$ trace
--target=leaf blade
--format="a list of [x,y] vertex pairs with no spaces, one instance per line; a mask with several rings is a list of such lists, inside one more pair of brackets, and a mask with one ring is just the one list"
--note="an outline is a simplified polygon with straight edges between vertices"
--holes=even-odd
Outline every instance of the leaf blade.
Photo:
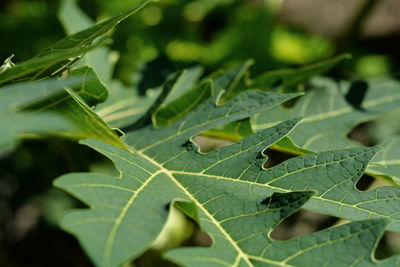
[[31,59],[16,65],[8,69],[0,74],[0,84],[28,76],[32,79],[40,78],[43,74],[58,72],[65,68],[75,60],[87,52],[101,44],[101,42],[97,44],[93,43],[97,38],[102,36],[122,21],[136,12],[149,2],[149,0],[144,0],[131,9],[127,11],[106,20],[89,28],[69,36],[59,41],[52,46],[44,50]]

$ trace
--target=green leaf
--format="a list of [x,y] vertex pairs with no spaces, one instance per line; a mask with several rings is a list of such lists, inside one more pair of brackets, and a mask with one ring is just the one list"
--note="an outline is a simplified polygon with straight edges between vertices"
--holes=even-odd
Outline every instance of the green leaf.
[[218,94],[221,90],[225,91],[221,102],[225,102],[231,99],[235,96],[244,91],[247,90],[248,85],[249,81],[248,72],[249,68],[254,64],[254,60],[248,60],[242,65],[228,72],[223,73],[214,79],[215,89]]
[[313,88],[297,102],[293,108],[277,107],[266,114],[261,113],[251,118],[251,123],[253,130],[259,130],[268,127],[285,120],[299,116],[304,116],[305,119],[289,136],[295,145],[304,149],[312,151],[321,151],[338,148],[346,148],[360,146],[360,144],[347,138],[347,134],[357,125],[361,123],[372,119],[379,115],[397,108],[400,104],[400,84],[394,80],[373,80],[366,83],[367,88],[365,96],[359,107],[351,105],[346,99],[355,83],[344,81],[336,83],[328,79],[319,78],[313,80],[312,84]]
[[95,110],[98,115],[112,127],[121,128],[131,125],[141,118],[158,97],[162,90],[149,90],[145,96],[140,96],[136,90],[125,88],[119,81],[113,81],[109,86],[109,98],[103,103],[95,107]]
[[[115,81],[110,85],[110,98],[103,104],[96,107],[96,112],[108,123],[114,127],[125,128],[136,123],[148,110],[146,120],[148,124],[151,119],[157,126],[163,126],[167,119],[169,123],[179,118],[188,112],[192,108],[196,106],[191,104],[191,107],[186,107],[185,111],[175,110],[179,103],[185,103],[190,100],[197,104],[201,103],[203,97],[210,94],[206,92],[198,92],[204,87],[198,88],[193,88],[204,70],[200,67],[193,67],[184,70],[177,74],[173,74],[170,79],[175,75],[175,79],[163,85],[163,88],[148,89],[145,96],[140,96],[134,88],[125,88],[119,83]],[[152,106],[153,108],[151,112],[148,111]],[[173,117],[173,119],[164,117],[166,116]],[[208,87],[204,89],[210,90]]]
[[[81,211],[73,213],[66,217],[63,226],[66,230],[79,236],[81,243],[95,263],[102,266],[115,266],[133,257],[140,255],[155,240],[165,221],[167,214],[165,206],[176,198],[191,200],[193,199],[183,191],[182,184],[169,175],[168,167],[161,167],[159,157],[163,157],[162,147],[167,146],[166,156],[171,157],[171,153],[176,156],[183,155],[182,152],[189,151],[184,145],[189,139],[193,135],[216,125],[249,116],[254,113],[269,108],[297,95],[295,94],[285,95],[270,93],[247,92],[225,105],[216,105],[217,96],[211,98],[185,117],[170,126],[158,130],[150,126],[134,132],[138,136],[130,136],[127,140],[134,140],[140,143],[134,146],[133,154],[93,139],[86,143],[112,159],[121,173],[121,178],[108,177],[96,174],[72,174],[60,178],[54,183],[58,187],[63,188],[77,196],[92,208],[87,211]],[[297,120],[286,124],[269,139],[270,143],[278,139],[295,125]],[[148,157],[145,152],[138,149],[146,145],[148,150],[157,149],[161,153],[156,157],[152,158]],[[194,154],[188,153],[188,156],[199,155],[192,150]],[[152,192],[160,196],[154,197]],[[123,234],[129,230],[131,234]],[[133,234],[134,238],[128,237]]]
[[163,106],[167,105],[176,100],[180,98],[186,94],[196,85],[203,72],[203,67],[199,66],[195,66],[181,71],[181,74],[175,84],[174,84],[172,89],[163,103],[162,102]]
[[347,54],[343,54],[333,58],[315,63],[306,65],[296,69],[282,69],[270,71],[263,74],[259,76],[253,81],[252,86],[254,88],[270,88],[275,86],[278,84],[284,87],[291,87],[299,84],[307,80],[316,75],[320,75],[325,73],[345,60],[350,59],[351,55]]
[[[91,173],[69,174],[56,179],[55,186],[68,191],[88,205],[90,209],[71,212],[63,219],[62,227],[78,237],[82,245],[97,266],[115,266],[139,256],[147,249],[157,237],[166,221],[169,203],[177,202],[177,207],[199,222],[203,230],[212,236],[214,243],[212,247],[194,250],[190,248],[172,252],[166,256],[180,263],[197,266],[206,263],[207,265],[250,266],[261,264],[282,265],[292,263],[299,266],[321,251],[332,249],[332,253],[320,260],[325,264],[335,257],[333,248],[345,249],[348,244],[364,242],[359,252],[350,255],[346,254],[341,258],[344,262],[378,264],[372,259],[371,252],[386,223],[381,220],[354,223],[293,241],[282,242],[272,241],[268,234],[277,224],[300,207],[311,197],[304,207],[311,210],[352,220],[376,218],[390,220],[389,230],[400,231],[400,218],[397,207],[400,203],[398,187],[384,187],[364,192],[357,191],[355,185],[378,148],[357,148],[319,153],[290,159],[270,169],[263,168],[266,159],[262,151],[288,134],[300,119],[289,120],[249,136],[232,145],[220,148],[206,154],[200,153],[196,145],[190,142],[191,138],[211,128],[248,117],[255,113],[270,108],[299,95],[246,91],[225,104],[218,103],[220,95],[216,95],[202,103],[184,117],[170,125],[159,129],[149,126],[127,133],[126,140],[132,149],[131,153],[96,140],[88,140],[83,142],[111,159],[121,175],[114,177]],[[301,190],[314,191],[315,196],[308,192],[296,192]]]
[[284,69],[269,71],[252,80],[245,76],[248,75],[248,68],[253,64],[252,60],[247,62],[237,70],[234,81],[230,87],[226,89],[226,93],[224,98],[229,99],[242,92],[249,89],[268,90],[279,85],[283,88],[287,88],[295,86],[308,80],[313,76],[322,74],[328,71],[343,61],[352,57],[348,54],[343,54],[336,57],[326,60],[311,64],[305,65],[299,68]]
[[3,137],[1,146],[6,150],[10,150],[15,143],[15,139],[21,135],[35,137],[39,134],[57,136],[67,138],[77,139],[96,138],[122,148],[126,148],[119,136],[114,130],[110,129],[107,125],[88,105],[92,106],[104,101],[107,97],[107,90],[97,77],[91,68],[85,67],[70,72],[70,76],[66,81],[47,80],[38,83],[34,82],[29,82],[7,86],[0,89],[0,102],[4,108],[1,116],[4,123],[2,133]]
[[[111,53],[110,49],[105,47],[100,47],[92,51],[89,51],[83,58],[79,60],[79,66],[89,66],[93,68],[97,75],[101,78],[103,82],[109,83],[112,77],[113,70],[117,59],[117,55],[115,53]],[[59,19],[68,35],[74,34],[85,29],[90,27],[94,24],[90,18],[80,9],[75,0],[63,0],[61,4],[60,9],[58,15]]]
[[[226,92],[224,96],[224,100],[230,99],[236,95],[246,90],[256,89],[259,90],[266,90],[281,89],[284,91],[291,91],[287,88],[291,88],[305,82],[315,75],[323,74],[343,61],[352,57],[346,53],[327,60],[311,64],[306,65],[300,68],[296,68],[279,70],[269,71],[259,76],[253,80],[248,79],[248,69],[253,63],[251,60],[231,72],[225,73],[218,77],[216,79],[215,83],[222,89],[226,88]],[[234,122],[216,129],[212,129],[203,134],[208,136],[236,141],[253,133],[252,128],[246,126],[250,125],[250,122],[242,121],[244,122]]]
[[53,99],[44,103],[35,104],[35,107],[30,107],[28,108],[43,111],[53,111],[58,113],[67,118],[73,125],[68,131],[56,132],[58,136],[76,139],[96,138],[122,148],[126,148],[116,131],[112,130],[90,107],[104,101],[107,97],[108,92],[104,85],[100,82],[92,69],[88,67],[84,67],[70,72],[70,77],[78,76],[83,78],[82,83],[74,88],[65,88],[67,95],[60,99]]
[[167,105],[159,107],[155,113],[153,119],[153,124],[159,127],[167,126],[185,115],[198,105],[207,99],[210,98],[213,93],[212,82],[209,80],[202,83],[201,84],[174,101],[173,101]]
[[202,228],[213,236],[214,242],[212,248],[195,248],[191,247],[175,249],[166,253],[165,257],[184,266],[318,266],[373,266],[395,266],[399,264],[400,257],[396,256],[386,260],[377,262],[372,256],[377,240],[382,236],[386,222],[382,220],[361,221],[351,223],[293,239],[288,241],[277,241],[270,238],[269,234],[281,219],[288,215],[301,205],[309,196],[309,192],[281,194],[277,193],[267,198],[269,202],[263,207],[259,203],[241,215],[224,219],[220,225],[234,236],[234,242],[238,244],[237,249],[239,253],[234,253],[226,237],[220,235],[220,231],[204,217],[199,219]]
[[[302,122],[289,136],[282,139],[272,146],[273,149],[292,154],[299,155],[328,150],[361,146],[361,144],[351,140],[347,136],[350,131],[359,124],[366,121],[370,121],[385,113],[396,110],[400,107],[399,83],[395,80],[388,79],[382,80],[370,80],[365,83],[344,81],[336,83],[326,78],[314,78],[311,82],[312,89],[305,95],[292,107],[279,106],[270,111],[253,116],[250,121],[251,128],[246,129],[247,122],[234,122],[228,125],[207,131],[204,135],[236,141],[256,131],[272,126],[280,122],[300,116],[306,117]],[[397,182],[398,178],[397,162],[398,156],[390,152],[381,152],[381,154],[390,154],[389,158],[367,169],[368,174]],[[365,95],[360,103],[352,103],[351,94],[355,92],[362,96],[362,87],[366,88]],[[385,165],[385,161],[392,162]],[[385,144],[385,149],[389,149]]]
[[[342,55],[332,59],[309,65],[299,69],[289,69],[278,73],[274,72],[268,72],[264,74],[260,80],[256,79],[255,82],[250,81],[248,75],[248,71],[253,63],[251,59],[242,65],[228,72],[221,72],[213,74],[204,81],[193,88],[201,74],[202,69],[198,67],[191,68],[183,71],[181,75],[174,85],[161,106],[157,105],[153,106],[157,109],[154,115],[153,122],[156,126],[161,127],[168,125],[180,118],[215,92],[225,91],[220,103],[224,103],[239,93],[247,89],[255,84],[261,88],[266,89],[270,88],[279,79],[284,81],[284,84],[293,85],[307,80],[312,74],[323,73],[349,57],[348,55]],[[106,104],[97,109],[106,121],[117,127],[125,127],[133,123],[140,116],[144,113],[144,109],[150,106],[149,102],[155,101],[136,95],[130,90],[118,90],[119,101],[109,102],[113,107],[108,108]],[[229,125],[215,129],[206,132],[204,135],[231,140],[237,140],[252,133],[249,122],[244,120],[243,122],[235,122]],[[211,78],[214,83],[214,91],[204,83]],[[268,82],[265,77],[271,77],[275,82]],[[126,97],[127,92],[131,93],[129,102]],[[111,87],[111,95],[113,90]]]
[[219,139],[233,141],[237,141],[241,139],[245,136],[248,136],[254,133],[251,128],[250,121],[248,118],[242,120],[233,122],[226,125],[221,126],[217,126],[217,127],[202,133],[202,135]]
[[96,42],[97,39],[105,34],[123,20],[127,18],[142,8],[149,1],[145,0],[140,3],[130,10],[110,18],[87,29],[69,36],[59,41],[52,46],[44,50],[33,58],[24,62],[15,65],[0,74],[0,84],[14,80],[23,78],[36,79],[44,76],[58,73],[67,67],[76,60],[80,58],[85,53],[102,44],[104,42]]
[[154,120],[155,122],[155,115],[156,113],[160,108],[163,102],[168,100],[168,96],[173,92],[177,85],[179,80],[182,78],[183,74],[182,72],[177,72],[179,73],[176,73],[165,82],[163,86],[162,91],[161,93],[141,119],[136,122],[132,125],[124,128],[123,130],[128,131],[132,129],[138,128],[141,127],[146,126],[153,123]]
[[373,160],[370,166],[369,165],[367,171],[371,174],[375,176],[382,176],[387,177],[393,182],[398,185],[400,184],[400,136],[395,136],[388,139],[378,144],[379,148],[380,146],[384,150],[377,154],[377,155]]
[[47,112],[35,113],[21,110],[26,106],[50,97],[62,94],[64,93],[64,86],[75,86],[80,83],[80,79],[70,79],[66,81],[47,80],[35,83],[23,83],[6,86],[0,89],[0,119],[1,123],[0,132],[0,155],[11,150],[16,145],[16,141],[22,134],[51,134],[57,131],[65,131],[71,128],[71,123],[64,117],[58,114]]

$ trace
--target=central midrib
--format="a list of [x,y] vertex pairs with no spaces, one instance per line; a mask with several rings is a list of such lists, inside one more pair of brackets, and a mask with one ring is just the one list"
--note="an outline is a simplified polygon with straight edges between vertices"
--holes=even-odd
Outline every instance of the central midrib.
[[[156,166],[160,168],[161,172],[165,173],[197,206],[198,207],[207,215],[216,226],[223,234],[226,238],[238,252],[241,257],[242,258],[243,258],[248,265],[254,267],[253,263],[250,261],[248,255],[242,251],[242,250],[219,223],[198,201],[198,200],[194,198],[190,192],[184,187],[182,185],[179,181],[176,180],[172,173],[172,172],[165,168],[157,162],[152,159],[146,155],[140,152],[137,152],[138,154]],[[281,264],[278,262],[272,262],[279,265]]]

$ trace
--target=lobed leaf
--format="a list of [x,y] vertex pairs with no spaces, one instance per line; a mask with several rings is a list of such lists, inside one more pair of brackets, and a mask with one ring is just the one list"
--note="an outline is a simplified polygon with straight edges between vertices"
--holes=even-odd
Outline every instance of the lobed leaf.
[[[186,98],[188,94],[191,100],[198,104],[204,96],[203,92],[198,95],[200,89],[193,88],[197,82],[203,71],[201,67],[193,67],[182,71],[175,78],[177,79],[170,80],[169,85],[165,84],[161,87],[147,90],[145,97],[139,94],[134,88],[126,88],[121,84],[115,81],[110,86],[110,98],[104,103],[96,107],[96,111],[106,122],[115,127],[124,128],[131,126],[136,127],[139,120],[147,112],[146,123],[152,122],[161,127],[166,120],[171,120],[171,118],[166,118],[167,115],[177,119],[191,110],[187,108],[185,112],[179,111],[172,112],[181,101],[179,99],[183,97]],[[150,107],[154,108],[149,112]]]
[[[121,173],[121,177],[116,178],[93,174],[73,174],[64,176],[55,181],[55,185],[72,193],[92,207],[90,210],[71,213],[65,220],[62,227],[78,236],[83,246],[97,265],[106,266],[114,266],[140,254],[151,245],[156,238],[165,222],[167,214],[166,205],[175,199],[193,199],[188,197],[179,182],[174,179],[166,169],[157,163],[156,159],[149,158],[144,151],[135,150],[133,154],[93,139],[86,142],[91,146],[112,159]],[[230,121],[241,117],[248,116],[256,112],[271,107],[296,95],[267,94],[263,93],[249,92],[239,98],[227,104],[210,109],[216,105],[216,97],[203,103],[201,109],[190,117],[190,113],[184,118],[169,127],[164,127],[163,131],[175,132],[175,140],[183,140],[193,134],[199,132],[220,122]],[[153,126],[149,126],[136,132],[143,140],[138,140],[142,146],[153,143],[143,131],[154,131]],[[190,122],[183,119],[197,120],[206,118],[204,112],[208,113],[208,120],[202,124],[190,126]],[[186,151],[185,147],[180,146],[179,141],[168,144],[179,144],[170,146],[169,153],[177,150]],[[164,132],[164,138],[158,141],[165,143],[171,136],[166,136]],[[284,133],[278,132],[273,138],[278,139]],[[289,126],[281,131],[290,130]],[[130,135],[129,139],[136,137]],[[259,101],[254,103],[254,98]]]
[[[105,47],[101,47],[89,52],[80,59],[78,64],[81,66],[89,66],[93,68],[96,73],[102,80],[108,84],[111,80],[115,63],[116,63],[117,56],[109,48]],[[60,8],[58,15],[58,17],[65,30],[68,35],[74,34],[78,32],[91,27],[94,23],[79,7],[76,2],[76,0],[62,0]]]
[[400,154],[399,156],[400,148],[400,136],[395,136],[380,143],[378,146],[384,149],[376,156],[368,167],[367,171],[375,176],[382,176],[398,185],[400,184]]
[[[400,219],[397,208],[400,203],[397,187],[384,187],[362,193],[355,188],[355,184],[378,149],[374,148],[357,148],[319,153],[290,159],[270,169],[264,170],[265,157],[263,151],[286,135],[299,123],[299,119],[288,120],[247,137],[232,145],[223,147],[203,155],[190,140],[194,136],[213,127],[250,116],[255,113],[270,108],[298,95],[247,91],[224,104],[219,103],[220,94],[203,102],[184,117],[168,126],[158,129],[151,125],[127,134],[126,141],[132,148],[133,154],[96,140],[87,140],[85,143],[111,159],[120,173],[120,177],[113,177],[97,174],[69,174],[56,180],[54,185],[71,193],[87,204],[91,208],[70,213],[62,223],[63,228],[77,236],[90,257],[98,266],[115,266],[138,256],[146,250],[157,237],[166,221],[168,212],[166,208],[171,202],[198,222],[204,231],[212,236],[214,242],[211,248],[184,248],[167,253],[166,257],[184,265],[194,266],[207,265],[249,266],[262,265],[300,266],[304,263],[310,263],[310,257],[324,251],[331,251],[314,264],[344,263],[377,265],[398,262],[398,256],[385,262],[377,262],[372,258],[371,253],[386,224],[390,220],[389,230],[400,231]],[[381,220],[357,222],[285,242],[274,241],[268,235],[278,223],[301,207],[305,202],[304,208],[352,220],[377,218]],[[335,249],[345,248],[347,244],[360,244],[364,244],[355,254],[344,254],[343,258],[335,259]],[[315,192],[297,192],[306,190]]]
[[96,42],[97,39],[105,34],[122,21],[141,9],[150,0],[144,0],[130,10],[110,18],[89,28],[69,36],[59,41],[52,46],[44,50],[33,58],[24,62],[18,64],[0,73],[0,84],[15,80],[17,79],[26,78],[33,80],[41,77],[58,73],[63,70],[87,52],[97,47],[103,43],[101,42]]
[[123,148],[126,148],[119,136],[114,130],[110,129],[107,125],[88,105],[94,105],[105,100],[107,96],[107,90],[97,77],[91,68],[84,67],[71,72],[69,78],[63,81],[51,80],[46,80],[39,82],[26,82],[7,86],[0,89],[0,103],[3,108],[0,115],[4,123],[1,133],[2,137],[1,152],[10,151],[15,144],[18,137],[25,136],[50,135],[76,139],[95,138]]
[[64,131],[70,129],[71,125],[67,119],[58,114],[48,112],[36,113],[20,110],[25,107],[34,103],[50,97],[59,95],[64,93],[64,85],[74,86],[80,83],[80,79],[70,79],[66,81],[47,80],[35,83],[21,83],[7,86],[0,88],[0,120],[3,124],[0,128],[0,155],[11,150],[16,144],[17,138],[23,134],[50,134],[55,131]]

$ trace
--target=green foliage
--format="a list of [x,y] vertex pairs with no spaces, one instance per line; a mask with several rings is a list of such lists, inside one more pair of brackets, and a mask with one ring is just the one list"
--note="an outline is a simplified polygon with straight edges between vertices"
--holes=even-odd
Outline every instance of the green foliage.
[[399,178],[400,170],[399,152],[400,150],[400,136],[393,136],[393,137],[378,144],[379,146],[383,148],[383,151],[376,156],[369,167],[368,166],[368,171],[373,174],[377,176],[385,176],[383,177],[392,181],[397,184],[400,184],[400,176]]
[[[84,13],[81,10],[77,5],[75,0],[64,0],[61,5],[58,16],[68,35],[74,34],[85,29],[90,28],[94,24],[88,16]],[[108,82],[112,78],[112,74],[115,62],[115,59],[113,59],[113,55],[108,47],[99,47],[93,51],[89,51],[79,62],[78,64],[83,66],[88,65],[92,67],[103,82]]]
[[[399,89],[400,84],[395,80],[374,80],[363,82],[350,82],[346,81],[338,83],[325,79],[316,79],[310,82],[313,89],[298,101],[293,108],[278,107],[270,112],[268,117],[262,114],[257,115],[251,119],[251,125],[256,131],[282,121],[298,116],[305,116],[306,118],[303,123],[292,132],[289,136],[297,146],[313,151],[320,151],[332,149],[339,147],[352,147],[356,146],[355,142],[348,139],[347,135],[353,127],[365,121],[370,120],[380,114],[396,109],[400,105]],[[364,95],[359,103],[353,101],[352,96],[358,93]]]
[[[101,266],[115,266],[136,256],[149,247],[156,238],[167,218],[166,204],[184,201],[194,204],[188,209],[187,204],[178,206],[186,213],[197,219],[203,229],[213,237],[214,243],[212,247],[203,251],[171,253],[170,257],[178,262],[193,265],[199,262],[253,265],[252,260],[280,264],[295,259],[296,264],[309,261],[302,258],[302,250],[293,252],[294,256],[281,257],[277,262],[265,255],[269,255],[268,237],[255,253],[252,238],[262,238],[280,221],[292,212],[279,211],[280,216],[270,226],[263,223],[269,215],[269,209],[260,206],[265,198],[274,203],[276,197],[285,204],[275,204],[286,208],[294,195],[300,194],[302,201],[294,210],[301,206],[305,201],[303,193],[288,193],[310,189],[316,193],[304,207],[313,210],[352,220],[375,218],[391,219],[390,230],[399,231],[399,220],[396,212],[399,200],[395,196],[399,193],[396,187],[381,188],[362,193],[355,189],[355,184],[376,152],[377,148],[359,148],[325,152],[294,158],[267,170],[262,167],[266,159],[261,156],[263,150],[283,137],[298,123],[298,119],[286,121],[278,125],[256,133],[234,144],[206,154],[199,153],[196,145],[187,142],[194,136],[217,125],[243,118],[271,107],[296,96],[249,91],[242,94],[223,105],[218,104],[219,95],[210,98],[187,115],[171,125],[160,129],[150,126],[128,133],[126,140],[133,150],[133,154],[94,140],[89,140],[85,143],[110,158],[121,173],[120,177],[113,177],[96,174],[70,174],[56,180],[55,185],[68,191],[89,205],[90,209],[86,211],[77,211],[68,215],[63,222],[63,228],[77,236],[94,261]],[[271,195],[275,192],[286,192],[290,195]],[[372,258],[368,254],[364,260],[368,261]],[[388,207],[388,197],[392,203]],[[343,259],[350,262],[356,259]],[[307,193],[306,200],[312,195]],[[373,247],[373,241],[367,247]]]
[[101,45],[104,43],[104,39],[98,40],[98,38],[104,35],[119,23],[136,12],[145,5],[149,1],[145,0],[130,10],[122,13],[84,30],[69,36],[59,41],[55,44],[41,52],[33,58],[29,60],[16,65],[0,73],[0,84],[18,79],[37,79],[44,76],[50,75],[54,75],[62,71],[84,54],[92,49]]
[[1,114],[3,123],[0,153],[8,152],[15,144],[15,139],[22,135],[43,134],[70,138],[74,139],[91,138],[96,138],[123,148],[125,147],[118,135],[114,130],[110,129],[107,125],[88,105],[94,105],[103,101],[107,98],[107,90],[104,86],[97,78],[92,69],[88,67],[83,67],[70,72],[70,78],[64,81],[50,80],[46,80],[35,83],[28,82],[5,86],[0,91],[0,99],[3,109]]
[[[185,266],[400,266],[400,255],[381,260],[375,259],[375,249],[385,230],[400,232],[400,190],[398,186],[384,186],[364,191],[358,190],[356,185],[364,173],[398,184],[400,180],[399,158],[400,138],[392,135],[378,146],[366,147],[348,137],[349,132],[359,124],[397,110],[400,105],[399,82],[394,79],[341,80],[321,76],[351,57],[346,54],[300,67],[266,71],[259,65],[273,58],[265,49],[284,51],[287,47],[279,49],[272,41],[278,34],[292,38],[281,29],[273,30],[266,25],[270,10],[265,9],[250,17],[254,7],[232,1],[197,1],[182,4],[170,3],[172,7],[184,7],[186,19],[194,23],[222,7],[240,11],[232,15],[233,26],[218,34],[207,44],[177,38],[163,47],[146,45],[137,52],[162,51],[169,61],[200,62],[205,64],[161,75],[146,65],[146,56],[138,56],[131,65],[137,68],[131,75],[141,86],[133,87],[116,78],[114,66],[118,57],[103,37],[120,22],[141,9],[148,1],[144,1],[127,11],[96,24],[82,11],[74,0],[63,0],[59,12],[59,18],[68,36],[29,60],[15,65],[9,57],[0,70],[0,155],[5,156],[15,148],[18,139],[52,137],[77,141],[109,159],[117,171],[103,162],[80,168],[81,172],[64,174],[53,182],[54,186],[70,194],[88,206],[68,212],[60,224],[63,229],[76,237],[95,266],[119,266],[130,263],[155,247],[160,237],[170,239],[168,221],[177,211],[211,237],[213,243],[208,247],[184,247],[178,242],[171,242],[160,252],[165,260]],[[346,224],[283,241],[272,239],[271,232],[282,222],[301,208],[350,221]],[[156,26],[163,16],[161,4],[149,7],[140,15],[143,22],[161,36],[164,28]],[[231,140],[231,144],[206,152],[202,151],[195,139],[199,135]],[[268,148],[296,156],[269,168]],[[57,196],[60,201],[56,211],[71,206],[72,200]],[[237,68],[213,72],[220,61]],[[307,62],[308,56],[299,52],[291,57],[293,61]],[[149,71],[152,79],[165,77],[162,86],[152,81],[147,86]],[[260,34],[256,25],[263,25],[270,30],[267,34]],[[257,55],[256,61],[250,60],[238,65],[251,55]],[[173,29],[178,20],[168,26]],[[251,77],[250,68],[257,74]]]
[[21,112],[22,107],[38,100],[42,100],[49,92],[62,92],[62,87],[64,84],[54,81],[46,81],[34,84],[30,83],[24,84],[11,85],[4,87],[0,90],[0,117],[2,124],[0,132],[0,154],[5,153],[15,146],[16,137],[21,134],[50,132],[58,130],[61,131],[68,128],[70,126],[67,120],[56,114],[42,113],[37,114],[25,112]]

